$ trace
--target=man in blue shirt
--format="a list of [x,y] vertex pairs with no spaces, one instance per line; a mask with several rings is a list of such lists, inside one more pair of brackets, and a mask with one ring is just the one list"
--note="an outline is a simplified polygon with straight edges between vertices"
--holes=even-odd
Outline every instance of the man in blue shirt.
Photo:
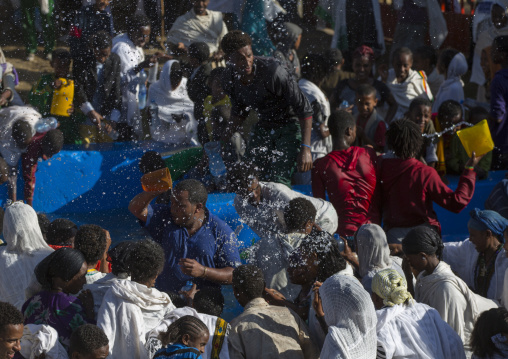
[[213,214],[206,208],[207,192],[203,184],[196,180],[183,180],[175,185],[172,192],[170,205],[150,205],[151,201],[162,192],[144,192],[137,195],[129,204],[129,209],[141,222],[142,226],[146,227],[153,239],[163,247],[165,252],[166,264],[156,283],[156,287],[162,291],[179,291],[188,281],[192,281],[200,288],[232,283],[232,272],[240,263],[237,240],[233,231],[226,223]]

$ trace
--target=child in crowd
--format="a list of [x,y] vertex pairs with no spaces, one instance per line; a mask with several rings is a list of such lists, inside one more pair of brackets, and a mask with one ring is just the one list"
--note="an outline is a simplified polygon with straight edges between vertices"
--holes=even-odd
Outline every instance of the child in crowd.
[[[408,113],[406,114],[407,119],[418,125],[422,134],[426,134],[431,135],[436,133],[434,125],[432,121],[432,115],[431,111],[432,105],[430,101],[426,98],[416,98],[410,104]],[[423,141],[423,146],[419,155],[415,156],[422,162],[430,166],[435,168],[438,160],[437,153],[437,138],[429,137],[425,137]]]
[[495,308],[484,312],[479,316],[475,324],[471,337],[471,345],[473,353],[473,358],[482,359],[499,359],[508,357],[508,345],[506,336],[508,332],[508,311],[504,308]]
[[356,91],[356,106],[358,110],[357,123],[359,146],[372,145],[377,152],[383,152],[385,145],[385,135],[387,128],[386,124],[381,116],[380,117],[376,110],[377,100],[377,91],[373,86],[366,84],[359,86]]
[[[456,132],[459,128],[455,128],[452,135],[443,136],[442,139],[445,153],[446,163],[446,172],[452,174],[461,174],[464,170],[465,165],[469,157],[460,140]],[[463,120],[463,115],[462,108],[458,102],[451,100],[441,103],[438,114],[438,119],[443,129],[448,128],[458,123]],[[483,179],[487,177],[492,161],[492,151],[483,156],[483,157],[475,168],[479,179]],[[488,111],[482,107],[475,107],[469,111],[469,123],[476,124],[484,119],[489,119]]]
[[[82,252],[87,263],[86,283],[90,284],[104,277],[109,271],[107,259],[109,246],[111,245],[111,240],[109,232],[96,225],[91,224],[87,225],[82,225],[77,232],[75,236],[74,245],[75,248]],[[100,272],[95,268],[99,266]]]
[[50,247],[56,250],[62,247],[67,247],[74,248],[74,241],[76,234],[78,230],[78,226],[73,222],[67,219],[61,218],[57,218],[50,223],[48,227],[46,237],[46,241]]
[[454,100],[462,104],[465,98],[464,95],[463,84],[460,77],[466,73],[468,69],[467,61],[464,55],[455,49],[444,49],[440,55],[437,67],[439,72],[444,75],[445,80],[440,87],[433,104],[433,113],[436,113],[443,102],[447,100]]
[[208,328],[201,320],[193,316],[188,315],[180,318],[170,325],[166,333],[160,334],[160,339],[163,345],[168,347],[158,350],[154,356],[154,359],[199,359],[205,351],[205,347],[208,342],[210,335]]
[[437,66],[438,57],[437,52],[432,46],[426,45],[416,49],[413,55],[413,69],[416,71],[423,71],[427,76],[427,82],[429,85],[432,94],[437,94],[440,87],[444,80],[444,75],[439,73]]
[[89,45],[94,56],[76,60],[74,66],[77,85],[76,103],[87,118],[85,122],[80,126],[80,133],[85,143],[96,142],[109,142],[113,140],[110,136],[114,133],[113,130],[118,127],[122,105],[121,82],[121,62],[119,56],[111,51],[112,47],[112,39],[107,32],[102,31],[92,36]]
[[224,297],[219,288],[208,287],[198,290],[195,294],[193,300],[193,307],[197,312],[213,316],[220,317],[223,311],[224,305]]
[[327,63],[327,74],[320,87],[323,92],[328,98],[332,97],[334,89],[340,81],[349,79],[354,77],[356,75],[354,73],[341,70],[344,65],[345,61],[341,52],[339,49],[329,49],[322,55]]
[[399,107],[394,119],[401,119],[409,109],[409,105],[415,98],[420,97],[426,98],[432,102],[433,96],[428,84],[426,76],[422,71],[416,71],[412,69],[413,61],[413,54],[409,48],[403,47],[394,52],[392,60],[393,68],[388,71],[381,74],[383,81],[387,84]]
[[85,324],[76,329],[72,334],[70,340],[69,359],[102,359],[107,357],[109,352],[109,340],[103,331],[97,326],[90,324]]
[[297,25],[290,22],[285,22],[282,27],[275,35],[278,41],[276,45],[276,49],[273,53],[273,57],[278,60],[288,71],[293,77],[297,81],[301,78],[301,71],[300,62],[297,53],[301,43],[302,35],[302,29]]
[[32,87],[28,100],[29,104],[36,108],[39,113],[44,117],[55,117],[60,124],[59,128],[64,134],[65,143],[72,144],[78,142],[78,130],[74,114],[74,104],[68,111],[68,116],[59,116],[53,115],[51,110],[53,97],[55,91],[60,89],[62,86],[66,86],[66,82],[71,86],[75,86],[75,84],[70,84],[71,78],[70,74],[71,54],[66,49],[55,49],[52,54],[52,58],[49,63],[55,72],[42,74],[38,81]]

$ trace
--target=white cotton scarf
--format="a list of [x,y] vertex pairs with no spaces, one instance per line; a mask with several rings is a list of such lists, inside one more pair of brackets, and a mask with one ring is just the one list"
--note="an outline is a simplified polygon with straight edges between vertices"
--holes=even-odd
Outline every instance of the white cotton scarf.
[[29,324],[24,326],[23,335],[21,342],[21,347],[20,354],[27,359],[34,359],[38,357],[42,354],[45,354],[44,358],[49,359],[68,359],[67,353],[64,347],[60,343],[58,339],[58,334],[55,329],[47,325],[39,325]]

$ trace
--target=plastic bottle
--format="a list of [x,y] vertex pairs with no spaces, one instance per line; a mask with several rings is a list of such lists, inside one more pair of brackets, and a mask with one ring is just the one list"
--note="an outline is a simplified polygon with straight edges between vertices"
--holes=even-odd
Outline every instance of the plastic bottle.
[[155,65],[149,69],[148,76],[148,82],[151,84],[157,81],[158,66],[158,62],[155,62]]
[[53,117],[50,117],[46,118],[41,118],[34,126],[35,129],[37,133],[44,133],[57,128],[58,124],[58,121]]
[[[191,281],[187,281],[185,285],[185,286],[182,287],[180,291],[183,292],[187,292],[191,290],[193,285],[193,282]],[[183,299],[187,299],[184,294],[180,294],[181,298]]]
[[116,141],[118,139],[119,135],[119,134],[116,130],[112,129],[108,134],[105,127],[107,125],[103,122],[101,122],[101,130],[105,132],[112,140]]
[[210,173],[215,177],[220,177],[226,174],[226,168],[221,155],[221,147],[220,142],[216,141],[212,142],[207,142],[204,146],[205,151],[209,159],[209,165]]
[[145,81],[146,83],[147,75],[146,73],[143,69],[139,74],[139,85],[138,102],[138,106],[140,110],[144,109],[146,106],[147,89],[146,86]]
[[158,105],[154,102],[156,101],[152,100],[149,106],[150,121],[151,125],[158,126],[159,124]]
[[343,110],[347,109],[350,106],[347,100],[344,100],[341,104],[339,108]]

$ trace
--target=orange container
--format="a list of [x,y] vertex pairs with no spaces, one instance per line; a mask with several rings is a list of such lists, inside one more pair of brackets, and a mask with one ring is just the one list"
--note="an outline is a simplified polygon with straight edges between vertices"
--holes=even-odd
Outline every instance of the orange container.
[[166,191],[172,188],[172,179],[169,170],[166,166],[165,168],[152,172],[146,174],[141,178],[141,182],[143,190],[147,192],[153,192]]
[[68,110],[72,107],[74,96],[74,81],[68,79],[62,78],[57,79],[62,82],[62,86],[60,88],[53,91],[53,95],[50,113],[53,115],[59,116],[70,117]]
[[471,127],[461,130],[457,131],[457,134],[469,157],[472,157],[472,152],[476,152],[476,156],[481,156],[493,150],[494,149],[494,145],[488,125],[487,120],[482,120],[477,124]]

